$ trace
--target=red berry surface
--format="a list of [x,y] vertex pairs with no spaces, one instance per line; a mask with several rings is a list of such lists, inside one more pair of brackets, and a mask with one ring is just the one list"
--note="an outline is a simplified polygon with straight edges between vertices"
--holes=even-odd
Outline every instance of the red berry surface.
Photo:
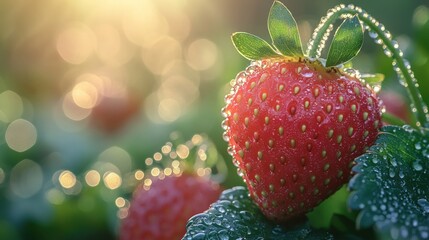
[[372,91],[366,87],[356,78],[341,72],[336,68],[326,68],[319,63],[306,60],[266,60],[254,62],[244,71],[238,74],[231,92],[226,98],[227,106],[223,109],[224,117],[225,138],[229,143],[229,150],[240,173],[247,185],[251,196],[267,218],[279,222],[284,222],[294,217],[302,216],[338,189],[349,180],[354,159],[365,151],[376,139],[381,123],[381,113],[378,99]]
[[194,215],[208,209],[211,203],[217,200],[221,192],[220,186],[204,178],[186,174],[179,176],[173,176],[167,177],[161,180],[155,180],[148,191],[142,187],[137,188],[130,205],[128,216],[122,220],[120,231],[120,239],[125,240],[132,240],[143,239],[148,240],[152,239],[161,240],[168,240],[181,239],[185,233],[187,220]]

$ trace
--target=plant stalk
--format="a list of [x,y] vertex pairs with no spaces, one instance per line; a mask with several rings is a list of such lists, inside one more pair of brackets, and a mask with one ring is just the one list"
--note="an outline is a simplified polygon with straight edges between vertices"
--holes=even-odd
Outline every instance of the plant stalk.
[[406,88],[411,101],[411,110],[415,117],[416,121],[414,124],[423,132],[429,125],[429,118],[428,109],[422,98],[418,88],[418,84],[415,79],[414,75],[407,61],[403,58],[403,54],[396,42],[392,42],[390,33],[376,20],[362,9],[351,5],[347,6],[343,5],[339,5],[329,10],[327,16],[323,18],[319,25],[314,32],[308,46],[307,52],[308,58],[314,58],[321,57],[319,55],[324,44],[320,45],[322,43],[326,40],[325,34],[337,19],[352,16],[357,14],[359,18],[371,32],[376,34],[376,41],[381,41],[384,50],[386,54],[393,59],[392,63],[400,79],[402,85]]

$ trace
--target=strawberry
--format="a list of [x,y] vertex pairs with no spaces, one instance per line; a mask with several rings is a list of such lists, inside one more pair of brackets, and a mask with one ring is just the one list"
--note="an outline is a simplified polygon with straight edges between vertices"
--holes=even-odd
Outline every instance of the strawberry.
[[391,90],[384,90],[379,93],[379,98],[382,100],[385,107],[386,111],[406,122],[410,122],[410,113],[408,108],[408,104],[405,100],[403,96],[395,91]]
[[[301,217],[338,189],[349,180],[354,159],[363,153],[376,139],[381,123],[381,113],[378,98],[372,90],[366,87],[358,77],[347,73],[337,66],[326,67],[327,62],[332,62],[328,55],[328,60],[311,59],[296,53],[286,56],[269,47],[267,43],[252,35],[240,33],[233,36],[233,41],[239,52],[253,61],[247,69],[237,75],[230,94],[226,96],[226,106],[223,110],[223,114],[226,118],[223,124],[225,131],[224,135],[229,144],[229,151],[240,174],[247,185],[250,195],[267,218],[277,222],[285,222],[296,217]],[[286,14],[284,5],[275,1],[270,14],[278,19],[279,12]],[[275,36],[271,31],[273,42],[276,43]]]
[[179,176],[170,176],[163,179],[154,181],[149,190],[147,190],[142,187],[137,188],[135,192],[129,208],[127,217],[122,220],[120,231],[120,239],[124,240],[139,239],[169,239],[181,239],[186,231],[186,222],[190,217],[207,209],[211,203],[217,200],[221,192],[220,186],[204,178],[184,173]]
[[141,102],[138,98],[130,95],[125,95],[127,96],[115,97],[103,96],[100,101],[92,110],[90,117],[90,123],[107,134],[115,134],[127,125],[133,118],[137,116],[140,110]]

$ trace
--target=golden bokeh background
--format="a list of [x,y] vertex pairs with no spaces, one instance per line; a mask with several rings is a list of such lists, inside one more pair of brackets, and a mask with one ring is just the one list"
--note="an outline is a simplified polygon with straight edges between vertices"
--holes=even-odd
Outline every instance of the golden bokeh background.
[[[184,167],[191,167],[197,175],[210,177],[227,187],[243,184],[231,162],[222,134],[220,109],[224,106],[223,98],[229,89],[229,81],[249,63],[233,49],[229,36],[235,31],[247,31],[268,39],[266,20],[272,1],[252,0],[61,0],[5,0],[0,2],[0,135],[4,136],[0,142],[0,239],[116,239],[119,220],[126,216],[133,190],[139,184],[148,189],[154,179],[182,173]],[[429,76],[429,7],[426,1],[399,1],[385,10],[387,1],[361,2],[348,0],[342,2],[359,4],[386,25],[397,38],[406,55],[415,68],[416,76],[422,79]],[[284,1],[296,18],[305,44],[323,14],[341,1]],[[365,72],[385,72],[387,89],[397,89],[389,60],[374,44],[366,43],[362,53],[357,59],[356,66]],[[428,83],[421,83],[421,89],[429,89]],[[428,100],[429,91],[424,90],[423,97]]]

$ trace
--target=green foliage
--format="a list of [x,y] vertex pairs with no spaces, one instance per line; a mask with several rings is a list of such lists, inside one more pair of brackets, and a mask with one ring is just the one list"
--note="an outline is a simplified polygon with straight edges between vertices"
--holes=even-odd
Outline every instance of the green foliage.
[[283,55],[288,56],[303,56],[302,46],[297,24],[294,18],[288,9],[280,1],[275,1],[272,6],[270,12],[268,19],[268,29],[274,45]]
[[335,33],[328,54],[326,62],[326,66],[335,66],[346,62],[350,60],[358,54],[362,46],[363,42],[363,29],[357,16],[352,17],[354,18],[347,18],[339,27]]
[[368,153],[363,155],[356,160],[358,164],[352,169],[357,173],[348,184],[352,191],[348,204],[351,209],[360,211],[356,221],[357,228],[368,228],[373,226],[381,239],[424,239],[429,237],[429,158],[429,137],[408,126],[388,126],[383,128],[381,133],[375,144],[370,149]]
[[289,10],[280,1],[275,1],[271,8],[268,19],[268,29],[274,46],[280,52],[278,53],[264,40],[254,35],[243,32],[234,33],[232,36],[232,42],[239,53],[246,58],[250,60],[259,60],[269,58],[277,58],[282,56],[297,57],[303,56],[302,46],[297,24]]
[[270,58],[279,57],[279,54],[275,52],[275,50],[264,40],[254,35],[247,33],[243,32],[239,32],[232,35],[232,41],[235,47],[240,54],[246,58],[250,60],[260,60],[266,58]]
[[189,220],[187,226],[187,232],[183,239],[276,239],[333,239],[333,235],[328,232],[311,228],[306,222],[290,228],[286,228],[268,221],[248,196],[248,192],[246,188],[242,187],[235,187],[224,191],[217,202],[213,203],[209,209],[203,213],[196,215]]

